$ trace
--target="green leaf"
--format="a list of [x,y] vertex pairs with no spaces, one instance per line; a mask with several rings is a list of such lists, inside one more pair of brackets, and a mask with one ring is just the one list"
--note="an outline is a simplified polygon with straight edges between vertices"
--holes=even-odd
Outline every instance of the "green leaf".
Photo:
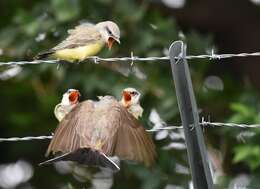
[[253,170],[259,167],[260,165],[260,146],[258,145],[253,146],[247,145],[243,145],[245,146],[239,146],[235,148],[235,155],[233,159],[234,164],[235,163],[239,163],[237,162],[243,161],[247,163],[249,163],[248,164],[252,170]]
[[249,108],[250,107],[240,103],[232,103],[231,105],[231,109],[243,115],[243,116],[247,116],[246,117],[251,115],[255,113]]
[[246,159],[249,155],[251,152],[252,148],[248,146],[238,146],[240,147],[236,147],[235,150],[236,153],[233,159],[233,162],[236,163]]
[[70,21],[70,20],[74,19],[79,16],[80,11],[79,0],[52,0],[53,10],[54,8],[54,13],[58,21],[63,22]]

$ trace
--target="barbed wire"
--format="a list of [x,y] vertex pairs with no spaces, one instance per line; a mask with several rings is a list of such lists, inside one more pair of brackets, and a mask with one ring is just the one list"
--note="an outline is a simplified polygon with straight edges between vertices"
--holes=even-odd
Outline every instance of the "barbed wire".
[[0,66],[13,66],[24,65],[29,64],[33,65],[42,64],[55,64],[59,63],[59,60],[34,60],[32,61],[18,61],[4,62],[0,62]]
[[7,142],[22,141],[26,141],[35,140],[39,140],[52,139],[53,136],[51,135],[47,136],[34,136],[20,137],[16,137],[4,138],[0,138],[0,142]]
[[204,126],[205,128],[205,126],[218,127],[233,127],[248,128],[260,128],[260,124],[253,124],[249,125],[245,124],[227,123],[214,122],[210,122],[204,121],[205,122],[201,122],[200,125]]
[[183,129],[183,127],[181,126],[164,126],[166,127],[162,127],[154,128],[146,130],[148,132],[155,132],[163,130],[170,130]]
[[[204,121],[203,118],[201,123],[200,121],[200,125],[203,127],[229,127],[248,128],[260,128],[260,124],[253,124],[249,125],[245,124],[229,123],[212,122]],[[52,139],[53,135],[48,135],[50,136],[35,136],[19,137],[1,138],[0,137],[0,142],[9,142],[24,141],[37,140],[41,140]],[[167,127],[162,127],[145,130],[148,132],[156,132],[164,130],[170,130],[183,129],[183,126],[165,126]]]
[[[87,58],[83,61],[79,62],[80,63],[89,60],[93,61],[94,63],[105,62],[111,62],[128,61],[133,63],[135,61],[159,61],[170,60],[170,56],[155,57],[157,56],[147,57],[142,57],[134,56],[132,52],[130,57],[122,57],[108,58],[104,58],[96,56],[92,56]],[[253,57],[260,56],[260,52],[247,53],[229,54],[215,54],[213,50],[212,50],[211,54],[199,55],[189,55],[184,58],[191,60],[189,59],[222,59],[238,57]],[[61,62],[58,60],[34,60],[32,61],[16,61],[4,62],[0,62],[0,66],[7,66],[24,65],[29,64],[33,65],[40,64],[56,64]],[[180,57],[176,57],[177,60]]]

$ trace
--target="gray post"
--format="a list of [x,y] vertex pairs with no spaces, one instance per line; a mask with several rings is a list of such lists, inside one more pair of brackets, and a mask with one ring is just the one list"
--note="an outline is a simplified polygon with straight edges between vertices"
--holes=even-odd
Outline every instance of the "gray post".
[[178,104],[179,109],[183,127],[184,127],[185,139],[187,147],[188,159],[189,161],[192,178],[194,189],[213,189],[213,183],[212,178],[209,167],[206,148],[205,146],[203,134],[201,128],[199,124],[199,117],[195,98],[193,90],[192,85],[189,69],[186,58],[186,47],[182,41],[177,41],[171,44],[169,51],[172,71],[174,81]]

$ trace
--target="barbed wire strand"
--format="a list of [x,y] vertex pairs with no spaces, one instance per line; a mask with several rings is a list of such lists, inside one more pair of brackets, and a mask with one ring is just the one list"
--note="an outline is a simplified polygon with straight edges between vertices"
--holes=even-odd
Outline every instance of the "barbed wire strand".
[[0,138],[0,142],[6,142],[21,141],[26,141],[35,140],[39,140],[52,139],[52,135],[48,136],[35,136],[37,137],[33,136],[23,137],[18,137],[4,138]]
[[[260,128],[260,124],[252,124],[250,125],[244,124],[228,123],[212,122],[205,121],[201,120],[203,121],[199,124],[203,127],[230,127],[247,128]],[[24,141],[37,140],[41,140],[52,139],[53,135],[48,135],[50,136],[39,136],[33,137],[35,136],[21,137],[16,137],[4,138],[0,138],[0,142],[9,142]],[[183,127],[181,126],[165,126],[167,127],[162,127],[151,129],[145,130],[148,132],[156,132],[164,130],[170,130],[183,129]]]
[[260,124],[253,124],[249,125],[245,124],[227,123],[213,122],[209,122],[205,121],[199,124],[203,126],[219,127],[233,127],[248,128],[260,128]]
[[[132,63],[135,61],[157,61],[170,60],[169,56],[157,57],[142,57],[134,56],[132,52],[130,57],[122,57],[108,58],[104,58],[96,56],[89,57],[84,61],[88,60],[92,60],[94,63],[105,62],[111,62],[128,61]],[[199,55],[190,55],[186,56],[186,59],[213,59],[222,59],[238,57],[253,57],[260,56],[260,52],[247,53],[231,54],[215,54],[212,50],[211,54]],[[0,66],[7,66],[24,65],[29,64],[33,65],[40,64],[56,64],[61,62],[58,60],[34,60],[32,61],[16,61],[4,62],[0,62]],[[176,57],[177,60],[180,57]]]

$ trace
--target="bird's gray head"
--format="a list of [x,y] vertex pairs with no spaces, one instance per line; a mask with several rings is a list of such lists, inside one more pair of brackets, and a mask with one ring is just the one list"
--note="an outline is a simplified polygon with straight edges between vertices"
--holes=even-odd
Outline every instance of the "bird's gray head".
[[75,89],[68,89],[63,95],[63,97],[61,103],[63,105],[70,105],[77,104],[78,102],[78,100],[81,95],[79,91]]
[[97,24],[96,25],[96,26],[98,30],[101,34],[102,38],[107,44],[108,48],[111,49],[114,41],[118,42],[120,45],[120,30],[117,24],[111,21],[103,21],[105,22],[101,22]]
[[125,88],[122,92],[122,96],[121,103],[124,105],[122,106],[128,107],[134,105],[139,104],[140,97],[141,95],[139,91],[138,91],[134,88]]

